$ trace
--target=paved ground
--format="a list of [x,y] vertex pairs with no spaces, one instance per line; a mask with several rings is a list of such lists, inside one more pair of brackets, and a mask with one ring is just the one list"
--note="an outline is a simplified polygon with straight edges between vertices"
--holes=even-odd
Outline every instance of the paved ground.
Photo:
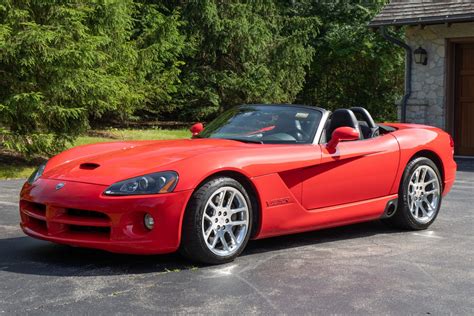
[[22,181],[0,181],[0,314],[82,314],[180,312],[204,313],[209,312],[253,313],[382,314],[474,314],[474,162],[461,162],[457,181],[452,192],[443,202],[442,212],[429,230],[420,232],[400,232],[387,229],[378,222],[251,242],[243,255],[231,264],[215,267],[196,267],[177,256],[126,256],[56,245],[23,236],[18,227],[17,197]]

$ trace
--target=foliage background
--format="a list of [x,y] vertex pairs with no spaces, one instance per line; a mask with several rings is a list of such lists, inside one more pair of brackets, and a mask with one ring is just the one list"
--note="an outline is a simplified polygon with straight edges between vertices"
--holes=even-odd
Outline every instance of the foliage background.
[[245,1],[227,0],[0,0],[0,141],[4,147],[27,155],[38,154],[50,155],[63,149],[79,135],[91,127],[132,120],[181,120],[186,121],[209,120],[226,108],[243,103],[300,103],[317,105],[331,109],[359,105],[367,107],[378,120],[395,120],[395,100],[401,96],[403,76],[403,52],[398,49],[367,28],[368,22],[385,1],[285,1],[273,0]]

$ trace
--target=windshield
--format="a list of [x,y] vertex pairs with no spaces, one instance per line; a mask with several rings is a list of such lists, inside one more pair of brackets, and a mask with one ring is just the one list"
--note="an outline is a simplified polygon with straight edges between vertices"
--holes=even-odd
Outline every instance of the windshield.
[[230,109],[219,116],[205,127],[206,128],[197,136],[200,138],[220,138],[229,139],[247,142],[280,144],[287,143],[295,143],[308,144],[313,142],[316,130],[320,122],[322,115],[320,110],[306,107],[273,105],[245,105]]

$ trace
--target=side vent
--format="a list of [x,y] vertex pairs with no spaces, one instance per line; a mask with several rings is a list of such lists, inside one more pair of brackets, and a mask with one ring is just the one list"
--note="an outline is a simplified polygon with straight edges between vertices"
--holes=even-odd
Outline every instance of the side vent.
[[80,169],[89,170],[93,170],[99,167],[100,165],[96,163],[83,163],[80,165]]

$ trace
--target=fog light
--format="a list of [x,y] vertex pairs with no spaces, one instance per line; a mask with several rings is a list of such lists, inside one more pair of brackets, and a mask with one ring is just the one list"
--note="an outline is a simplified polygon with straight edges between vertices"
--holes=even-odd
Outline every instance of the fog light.
[[154,226],[155,222],[153,216],[148,213],[146,213],[144,217],[144,224],[147,229],[152,230]]

